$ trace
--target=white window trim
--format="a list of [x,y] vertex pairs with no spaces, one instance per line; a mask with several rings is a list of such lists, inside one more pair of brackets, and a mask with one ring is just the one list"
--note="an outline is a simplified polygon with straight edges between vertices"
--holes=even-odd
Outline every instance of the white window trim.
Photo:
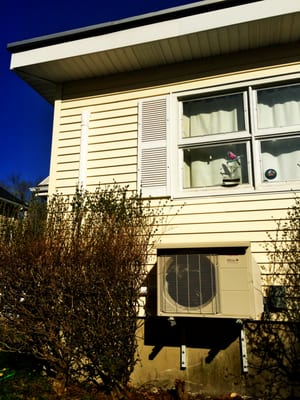
[[[198,197],[211,195],[216,196],[265,193],[280,191],[289,191],[300,190],[300,181],[274,182],[261,182],[261,160],[259,148],[260,144],[259,139],[274,137],[274,129],[257,129],[255,103],[253,95],[256,96],[256,90],[261,88],[266,85],[281,86],[289,82],[299,83],[300,73],[293,73],[274,76],[267,78],[257,78],[253,80],[245,80],[231,84],[207,86],[200,89],[172,92],[171,97],[170,128],[173,133],[170,137],[170,142],[168,145],[171,150],[171,155],[170,159],[174,160],[170,166],[174,176],[172,180],[171,191],[172,197],[177,198]],[[227,138],[234,139],[238,136],[239,141],[248,140],[253,149],[252,153],[247,145],[248,164],[251,156],[252,164],[258,165],[249,175],[249,184],[245,184],[232,187],[207,187],[183,189],[183,175],[182,170],[183,166],[182,153],[181,149],[186,145],[197,144],[205,140],[197,138],[188,139],[189,143],[185,138],[181,138],[181,115],[180,108],[182,103],[181,99],[199,95],[208,97],[218,93],[234,91],[249,91],[252,95],[249,96],[251,102],[253,102],[247,115],[246,123],[247,133],[243,131],[243,136],[241,136],[241,132],[228,134]],[[300,133],[300,125],[298,126],[277,129],[278,135],[285,134],[286,138]],[[214,135],[214,138],[217,142],[219,136],[225,142],[224,134]],[[250,123],[252,127],[252,134],[249,127],[248,119],[250,119]]]
[[[258,128],[257,124],[258,118],[257,108],[253,107],[254,114],[253,117],[253,125],[254,133],[255,137],[274,136],[274,128]],[[287,134],[298,133],[300,130],[300,124],[296,125],[292,125],[288,127],[276,127],[276,131],[277,131],[279,135],[287,133]],[[253,99],[254,104],[257,104],[257,91],[261,89],[263,89],[263,87],[259,87],[259,88],[252,87],[253,96],[252,101]],[[277,85],[271,88],[273,88],[282,87],[284,83],[283,81],[281,85]],[[296,84],[300,85],[300,81],[294,84]],[[293,83],[290,84],[293,85]]]

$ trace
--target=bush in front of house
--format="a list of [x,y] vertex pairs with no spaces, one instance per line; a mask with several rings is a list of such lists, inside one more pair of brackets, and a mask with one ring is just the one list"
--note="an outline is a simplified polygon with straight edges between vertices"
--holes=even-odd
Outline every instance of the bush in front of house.
[[276,228],[274,232],[268,234],[269,242],[266,246],[269,258],[267,283],[269,286],[266,294],[265,309],[262,320],[257,323],[253,322],[248,324],[248,338],[251,349],[251,363],[255,373],[254,377],[250,377],[250,381],[255,393],[265,399],[281,399],[285,398],[296,399],[300,398],[300,266],[300,198],[295,196],[295,203],[288,209],[286,217],[276,222]]
[[141,287],[145,278],[147,261],[157,232],[158,219],[162,218],[162,208],[152,209],[149,203],[145,204],[139,195],[117,185],[103,188],[99,187],[93,194],[79,189],[72,198],[57,194],[51,197],[46,205],[36,198],[32,199],[26,212],[20,210],[15,219],[3,218],[0,227],[0,320],[1,338],[0,348],[4,351],[31,355],[41,361],[48,376],[53,378],[53,386],[59,396],[66,388],[75,382],[89,382],[95,385],[104,385],[108,392],[121,392],[126,385],[136,362],[136,337],[138,305]]

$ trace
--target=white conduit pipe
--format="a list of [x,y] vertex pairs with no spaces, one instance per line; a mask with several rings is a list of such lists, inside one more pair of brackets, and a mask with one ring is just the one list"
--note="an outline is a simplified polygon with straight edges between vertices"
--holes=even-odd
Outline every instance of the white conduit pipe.
[[81,117],[81,132],[80,153],[79,174],[79,184],[80,188],[84,190],[86,186],[87,164],[88,142],[89,123],[89,119],[90,115],[88,111],[83,111]]

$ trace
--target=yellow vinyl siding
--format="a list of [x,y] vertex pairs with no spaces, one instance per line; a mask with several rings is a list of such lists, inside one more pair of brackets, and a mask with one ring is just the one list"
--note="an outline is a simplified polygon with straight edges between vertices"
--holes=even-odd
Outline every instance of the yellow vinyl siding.
[[85,109],[90,113],[88,141],[87,178],[87,184],[89,188],[99,184],[109,184],[115,181],[123,184],[136,182],[137,116],[137,103],[126,99],[122,102],[107,96],[103,99],[97,98],[91,107],[84,100],[80,107],[74,107],[73,102],[67,101],[62,103],[61,119],[57,139],[57,157],[56,190],[60,191],[66,189],[69,193],[70,185],[78,185],[78,173],[80,153],[81,119],[81,114]]
[[58,170],[62,168],[63,165],[68,164],[74,168],[79,168],[79,158],[77,153],[75,154],[63,155],[58,158],[57,162],[57,166]]
[[80,130],[74,131],[75,130],[69,131],[63,131],[61,130],[58,137],[59,142],[59,147],[61,147],[65,146],[68,141],[72,140],[76,140],[79,142],[75,144],[80,144]]
[[[292,74],[299,71],[299,63],[290,62],[289,64],[267,67],[267,63],[259,67],[241,66],[249,59],[244,54],[240,60],[240,65],[233,70],[227,66],[220,74],[222,67],[227,61],[222,60],[220,65],[207,62],[186,64],[186,68],[179,66],[161,70],[160,78],[157,71],[151,70],[152,74],[126,74],[111,78],[89,80],[65,85],[64,90],[65,99],[58,103],[57,112],[58,122],[55,126],[54,147],[52,161],[52,182],[50,193],[55,191],[73,193],[78,182],[78,174],[80,154],[81,116],[83,111],[89,112],[87,171],[86,188],[93,191],[99,184],[112,184],[116,182],[136,190],[137,172],[138,104],[140,100],[157,96],[164,96],[177,91],[213,87],[225,84],[233,84],[283,74]],[[167,244],[196,243],[203,244],[226,242],[250,242],[255,259],[261,267],[268,264],[264,245],[268,240],[267,232],[276,232],[276,219],[286,217],[286,208],[293,204],[293,192],[272,193],[234,193],[230,189],[223,195],[211,195],[172,200],[174,214],[184,204],[177,215],[170,216],[165,227],[162,231],[161,241]],[[176,135],[176,127],[172,126],[172,134]]]
[[[107,163],[102,167],[88,168],[89,172],[89,176],[91,177],[95,176],[95,177],[99,176],[99,171],[103,170],[103,175],[112,176],[121,176],[125,174],[131,174],[132,172],[132,165],[131,165],[111,166],[109,162],[105,162]],[[105,169],[109,169],[106,172]]]
[[128,159],[129,164],[133,164],[134,162],[129,158],[132,157],[137,157],[136,152],[136,145],[134,148],[122,147],[124,148],[111,149],[107,148],[106,151],[100,146],[99,146],[90,153],[89,152],[89,156],[91,153],[91,160],[102,159],[111,160],[111,165],[113,165],[115,159],[118,164],[120,156]]
[[57,150],[58,156],[59,157],[63,157],[66,155],[70,155],[75,154],[79,156],[80,151],[80,147],[79,145],[67,146],[67,143],[65,143],[64,146],[59,146]]
[[[115,175],[107,175],[106,173],[106,175],[94,177],[91,177],[87,186],[87,189],[91,191],[95,190],[100,184],[103,185],[112,185],[116,182],[115,179]],[[134,190],[134,188],[136,180],[136,175],[134,174],[123,174],[119,176],[118,182],[121,186],[125,186],[129,185],[130,189]]]
[[[270,21],[277,26],[281,38],[281,24],[294,22],[289,18],[279,20],[275,16],[271,19],[263,18],[265,25],[263,38],[255,33],[262,32],[263,23],[237,23],[215,29],[201,28],[201,36],[195,27],[195,32],[184,36],[180,33],[185,19],[178,19],[178,29],[170,40],[166,39],[141,45],[101,51],[56,62],[59,67],[68,69],[68,75],[61,79],[54,73],[58,81],[66,80],[56,98],[55,107],[49,190],[50,195],[56,192],[73,195],[80,178],[87,190],[92,191],[100,185],[120,184],[133,190],[139,189],[138,182],[142,172],[147,171],[149,194],[154,182],[165,188],[164,192],[152,192],[157,198],[151,199],[151,207],[159,207],[166,203],[163,220],[158,221],[158,240],[161,248],[216,247],[226,243],[228,247],[251,245],[251,255],[254,259],[253,268],[257,274],[262,273],[262,289],[255,287],[260,295],[267,295],[267,286],[274,283],[270,278],[271,267],[266,248],[270,235],[275,237],[278,219],[287,218],[287,209],[295,202],[292,187],[263,183],[259,187],[261,170],[252,178],[259,183],[255,187],[252,182],[234,187],[217,187],[182,189],[181,181],[183,149],[188,149],[189,142],[168,139],[178,137],[181,100],[206,93],[208,98],[217,93],[234,92],[236,88],[248,88],[255,93],[257,83],[266,84],[273,78],[276,83],[284,79],[294,81],[300,77],[300,59],[296,42],[278,44],[273,36],[278,34],[268,29]],[[244,390],[245,378],[239,379],[240,368],[244,361],[235,334],[226,330],[209,328],[210,324],[188,325],[199,338],[192,349],[187,339],[191,332],[180,328],[189,320],[180,321],[170,334],[170,341],[161,336],[161,331],[170,332],[162,326],[161,330],[157,317],[153,328],[149,317],[138,335],[138,352],[141,358],[132,375],[132,383],[138,386],[145,384],[169,385],[179,378],[187,382],[187,391],[195,385],[196,392],[210,390],[222,393]],[[241,294],[233,306],[240,310],[240,303],[248,303],[242,290],[248,281],[256,280],[256,274],[247,269],[245,280],[239,279],[241,272],[238,268],[220,284],[223,265],[219,261],[220,273],[216,280],[219,292],[225,292],[228,282]],[[162,276],[161,269],[152,267],[158,260],[154,247],[147,266],[151,271],[147,280],[149,298],[159,304],[158,295],[151,297],[155,286],[154,277]],[[141,118],[142,103],[154,102],[159,97],[167,105],[158,116],[158,107],[147,112],[152,118]],[[152,132],[162,132],[164,124],[166,133],[162,145],[164,157],[158,158],[153,141],[160,142]],[[149,139],[143,149],[151,166],[140,161],[141,140],[149,131]],[[187,348],[181,348],[187,358],[186,371],[179,362],[183,354],[177,345],[186,344]],[[282,39],[288,42],[295,36],[292,27]],[[258,150],[249,164],[263,163],[265,159],[257,157]],[[255,112],[250,106],[249,125],[254,125]],[[193,148],[205,144],[198,139],[190,143]],[[160,176],[167,177],[161,184],[155,172],[163,170]],[[37,76],[43,76],[42,66],[33,70]],[[87,148],[87,157],[80,155],[81,148]],[[260,318],[261,307],[257,306],[257,317]],[[161,125],[157,124],[158,119],[165,122]],[[178,338],[171,336],[177,330]],[[158,169],[156,160],[161,161]],[[269,44],[276,41],[276,47]],[[88,115],[87,122],[82,116]],[[231,9],[226,10],[231,17]],[[245,135],[238,140],[243,142]]]
[[60,144],[59,148],[73,147],[77,147],[80,146],[80,140],[79,136],[78,138],[71,137],[73,138],[66,139],[68,138],[64,138],[60,140]]
[[111,141],[114,138],[113,134],[114,135],[118,133],[124,133],[132,131],[136,132],[137,126],[136,122],[135,124],[121,125],[109,125],[96,128],[96,129],[92,127],[90,129],[91,138],[92,137],[96,135],[107,135],[109,136],[108,140],[112,137]]
[[[165,226],[160,229],[160,241],[168,248],[168,244],[180,246],[190,244],[202,246],[220,243],[230,243],[237,244],[243,242],[251,243],[252,254],[262,272],[263,291],[269,275],[269,263],[265,246],[269,239],[268,234],[275,235],[277,227],[276,220],[286,218],[286,209],[293,204],[293,192],[274,196],[270,202],[270,196],[265,194],[253,194],[237,196],[186,199],[181,201],[175,199],[167,204],[165,215]],[[158,206],[158,201],[152,203]]]
[[[99,153],[97,152],[96,154],[92,153],[88,163],[88,170],[89,168],[92,172],[93,169],[108,167],[107,166],[111,164],[107,161],[111,159],[109,158],[100,157]],[[133,160],[133,158],[129,156],[125,156],[123,157],[119,157],[115,160],[114,165],[115,168],[119,168],[118,167],[127,169],[128,168],[132,168],[132,167],[136,168],[136,156]],[[94,156],[93,158],[91,157]]]
[[66,162],[62,162],[58,163],[57,170],[57,172],[72,171],[77,172],[79,168],[79,160],[78,162],[70,163]]
[[[235,234],[239,235],[246,231],[248,235],[251,235],[253,240],[254,236],[251,234],[259,234],[260,232],[273,231],[274,227],[272,221],[266,219],[262,220],[250,221],[246,219],[243,221],[226,221],[217,222],[213,220],[213,218],[211,222],[203,222],[199,219],[195,219],[193,223],[188,223],[184,217],[180,223],[177,218],[176,221],[169,223],[168,230],[174,235],[179,235],[187,233],[190,235],[204,234],[207,235],[218,233],[220,241],[226,241],[226,235],[231,234]],[[249,238],[245,240],[249,240]],[[225,236],[222,238],[220,237]]]
[[[219,223],[243,223],[249,221],[257,222],[260,221],[268,221],[273,219],[280,218],[282,214],[282,210],[274,210],[272,207],[272,210],[247,210],[243,211],[238,209],[234,211],[221,210],[212,212],[206,212],[200,211],[195,207],[189,207],[186,204],[185,209],[184,218],[183,216],[184,221],[182,221],[182,217],[180,213],[176,219],[176,223],[179,224],[185,223],[188,224],[194,224]],[[240,204],[236,204],[237,209]]]

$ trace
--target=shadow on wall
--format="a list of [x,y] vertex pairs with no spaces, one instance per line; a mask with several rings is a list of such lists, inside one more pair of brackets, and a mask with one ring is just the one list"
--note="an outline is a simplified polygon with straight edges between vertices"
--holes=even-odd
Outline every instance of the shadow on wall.
[[157,288],[156,283],[157,269],[156,265],[150,272],[147,279],[148,292],[146,306],[145,332],[144,341],[145,345],[153,346],[152,352],[149,355],[149,359],[153,360],[163,347],[177,347],[183,345],[192,348],[208,349],[210,350],[206,359],[206,363],[210,363],[218,353],[220,351],[225,349],[238,338],[240,334],[241,326],[235,319],[223,319],[202,317],[178,317],[172,318],[156,316],[157,304]]

